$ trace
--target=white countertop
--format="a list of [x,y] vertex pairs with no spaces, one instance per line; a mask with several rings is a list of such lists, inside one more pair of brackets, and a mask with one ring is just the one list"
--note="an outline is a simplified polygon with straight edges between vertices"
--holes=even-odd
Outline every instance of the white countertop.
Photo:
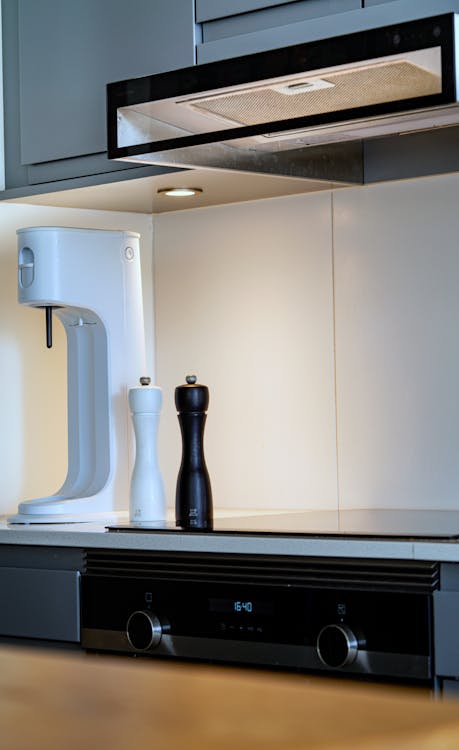
[[[229,532],[187,532],[176,530],[162,530],[113,533],[106,530],[107,518],[92,523],[9,525],[5,517],[0,517],[0,545],[21,545],[156,551],[167,551],[211,553],[260,554],[342,557],[360,557],[427,560],[459,562],[459,540],[451,539],[440,540],[394,539],[374,539],[370,537],[355,538],[337,537],[323,537],[316,535],[292,536],[280,533],[274,535],[262,532],[237,534]],[[108,520],[111,525],[126,522],[126,514],[121,514]]]

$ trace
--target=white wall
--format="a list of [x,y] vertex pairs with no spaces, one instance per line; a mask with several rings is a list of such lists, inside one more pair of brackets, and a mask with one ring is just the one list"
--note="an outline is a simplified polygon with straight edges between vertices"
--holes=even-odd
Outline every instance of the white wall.
[[173,390],[191,370],[210,387],[211,400],[206,431],[206,451],[217,507],[299,508],[376,507],[459,508],[459,209],[459,174],[341,191],[160,215],[155,217],[155,289],[157,332],[158,379],[165,392],[165,405],[160,436],[161,460],[171,505],[180,458],[179,429],[173,404]]
[[336,345],[340,494],[340,507],[459,508],[459,174],[338,192],[334,196],[334,233],[336,312]]
[[191,372],[210,388],[210,405],[206,429],[206,456],[212,483],[215,508],[337,508],[336,445],[334,398],[331,196],[327,193],[208,208],[156,216],[154,221],[156,326],[158,381],[164,390],[164,407],[160,435],[160,456],[170,505],[174,503],[176,478],[181,456],[180,432],[174,405],[174,389]]
[[1,475],[0,513],[14,513],[18,500],[56,491],[66,473],[66,386],[64,333],[56,324],[55,348],[45,350],[43,313],[17,305],[16,230],[20,226],[57,225],[128,229],[141,232],[147,348],[151,365],[153,352],[152,222],[154,226],[157,381],[163,389],[164,406],[160,430],[160,456],[170,508],[174,505],[175,483],[181,455],[180,433],[174,405],[174,388],[192,371],[209,386],[211,399],[206,434],[206,453],[217,507],[278,509],[356,507],[459,508],[459,358],[457,336],[459,320],[459,210],[459,174],[406,182],[188,211],[157,216],[0,204],[0,437]]
[[15,512],[19,500],[48,495],[59,489],[67,471],[66,394],[66,344],[64,331],[57,319],[54,328],[54,347],[47,351],[45,343],[44,314],[40,311],[27,308],[17,303],[17,255],[16,228],[28,226],[50,225],[132,230],[141,233],[141,248],[148,364],[152,368],[153,360],[152,240],[152,219],[148,215],[29,206],[16,204],[0,203],[0,445],[1,467],[0,515]]

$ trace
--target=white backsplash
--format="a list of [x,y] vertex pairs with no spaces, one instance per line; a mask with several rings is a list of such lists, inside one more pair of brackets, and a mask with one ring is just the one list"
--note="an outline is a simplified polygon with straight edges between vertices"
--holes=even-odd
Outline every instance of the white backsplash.
[[174,390],[190,372],[210,388],[210,404],[206,428],[206,454],[216,507],[289,508],[337,508],[337,493],[334,382],[332,248],[330,192],[174,213],[154,217],[156,322],[158,382],[164,389],[164,407],[160,433],[160,455],[169,501],[173,501],[181,448],[179,427],[174,406]]
[[334,200],[335,299],[340,507],[421,508],[459,509],[459,175],[452,175],[335,193]]
[[[459,360],[457,334],[459,325],[458,174],[403,182],[155,215],[56,208],[0,203],[0,449],[2,472],[0,514],[14,512],[19,500],[56,491],[67,473],[65,333],[57,323],[53,350],[44,346],[44,321],[41,312],[17,304],[16,229],[21,226],[54,225],[130,229],[141,233],[147,351],[150,365],[156,342],[157,382],[163,389],[164,405],[160,428],[160,457],[170,510],[174,505],[175,483],[181,455],[180,433],[174,405],[174,388],[192,371],[210,388],[210,405],[206,431],[206,454],[217,510],[232,512],[239,508],[266,510],[359,508],[459,508]],[[155,294],[156,338],[153,323],[153,290]]]
[[419,508],[459,508],[459,325],[459,210],[459,174],[382,185],[183,212],[154,217],[158,376],[166,397],[161,434],[161,458],[170,502],[180,458],[180,440],[173,403],[173,389],[190,370],[209,386],[211,398],[206,433],[206,453],[217,505],[225,507],[288,508]]
[[0,191],[5,190],[5,153],[4,130],[4,105],[3,82],[3,55],[2,42],[3,38],[2,29],[2,1],[0,0]]

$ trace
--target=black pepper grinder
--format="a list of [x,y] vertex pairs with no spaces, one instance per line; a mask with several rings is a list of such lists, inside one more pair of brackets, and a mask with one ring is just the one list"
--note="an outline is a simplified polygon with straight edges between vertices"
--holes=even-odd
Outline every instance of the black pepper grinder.
[[204,457],[204,430],[209,400],[209,391],[207,387],[196,383],[197,377],[189,374],[186,378],[186,384],[178,386],[175,390],[175,400],[182,437],[182,459],[177,481],[176,496],[176,525],[191,530],[211,530],[213,526],[213,513],[211,484]]

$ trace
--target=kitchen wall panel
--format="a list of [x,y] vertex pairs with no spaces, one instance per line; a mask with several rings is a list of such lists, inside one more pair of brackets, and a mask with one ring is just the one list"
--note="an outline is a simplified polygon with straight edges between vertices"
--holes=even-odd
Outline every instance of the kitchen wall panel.
[[190,371],[210,387],[210,404],[206,430],[206,456],[213,487],[215,507],[280,509],[297,508],[337,508],[333,343],[333,320],[331,246],[331,197],[329,193],[246,203],[158,215],[154,220],[155,282],[158,381],[164,390],[164,404],[160,432],[160,456],[170,506],[174,503],[176,478],[181,456],[180,432],[173,401],[174,389]]
[[19,500],[43,496],[56,492],[65,477],[67,468],[66,397],[66,337],[62,327],[57,320],[54,329],[54,344],[52,350],[46,350],[43,311],[25,308],[17,303],[17,257],[16,228],[42,225],[134,230],[141,234],[141,250],[148,360],[151,370],[153,366],[152,263],[152,220],[150,216],[138,214],[30,206],[2,203],[0,207],[0,455],[1,476],[0,514],[15,512]]
[[334,195],[334,220],[338,457],[341,507],[457,508],[459,501],[459,356],[458,339],[459,317],[459,214],[458,210],[459,174],[342,191]]
[[[46,224],[130,229],[141,232],[147,348],[151,370],[154,344],[157,352],[157,381],[163,389],[164,405],[160,428],[160,461],[166,481],[168,501],[172,508],[181,449],[179,428],[173,401],[174,388],[192,371],[211,388],[211,400],[206,435],[206,450],[216,507],[238,509],[337,508],[337,470],[340,507],[457,508],[459,492],[459,358],[456,340],[459,321],[459,215],[457,208],[459,174],[325,193],[274,199],[150,216],[134,214],[0,204],[0,382],[2,491],[0,495],[0,513],[14,512],[18,500],[56,491],[66,472],[66,373],[64,332],[57,323],[54,349],[45,350],[42,313],[17,305],[16,228]],[[152,226],[154,230],[156,338],[153,323]],[[335,403],[335,349],[337,408]]]

